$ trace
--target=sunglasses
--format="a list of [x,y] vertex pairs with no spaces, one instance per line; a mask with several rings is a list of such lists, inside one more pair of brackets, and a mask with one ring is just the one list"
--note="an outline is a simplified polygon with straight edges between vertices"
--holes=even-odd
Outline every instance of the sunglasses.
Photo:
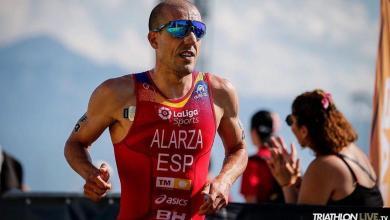
[[289,116],[288,114],[285,120],[285,122],[286,122],[288,126],[292,126],[293,125],[293,121],[292,116],[290,113]]
[[197,39],[201,38],[205,35],[206,31],[206,25],[203,23],[199,21],[191,20],[172,20],[174,21],[170,21],[167,23],[162,25],[157,28],[152,30],[154,32],[159,32],[165,28],[166,27],[167,32],[171,34],[173,37],[178,38],[184,38],[191,30],[195,35]]

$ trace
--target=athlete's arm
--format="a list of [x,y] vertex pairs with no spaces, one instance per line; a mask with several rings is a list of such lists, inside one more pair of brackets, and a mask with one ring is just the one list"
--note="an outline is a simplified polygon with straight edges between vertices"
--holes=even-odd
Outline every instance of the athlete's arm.
[[203,191],[208,198],[208,201],[203,204],[200,209],[200,213],[211,213],[217,211],[227,205],[230,189],[235,180],[243,173],[247,164],[248,157],[246,149],[246,145],[244,139],[244,131],[238,117],[238,97],[232,85],[228,81],[215,76],[209,78],[212,88],[215,105],[216,117],[219,121],[218,132],[223,142],[225,150],[225,156],[222,168],[219,174],[207,185]]
[[92,163],[89,152],[89,147],[114,120],[112,116],[113,109],[115,106],[112,88],[111,88],[114,84],[111,79],[100,85],[92,94],[89,102],[87,112],[80,118],[65,144],[64,154],[69,164],[86,182],[84,186],[84,194],[92,200],[96,201],[103,197],[111,187],[108,181],[109,177],[107,167],[103,165],[99,168],[95,167]]

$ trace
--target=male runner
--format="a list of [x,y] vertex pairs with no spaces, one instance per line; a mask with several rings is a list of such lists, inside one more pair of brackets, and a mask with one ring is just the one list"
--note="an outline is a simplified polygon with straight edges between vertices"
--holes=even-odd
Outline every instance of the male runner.
[[[86,114],[79,120],[65,145],[65,156],[71,167],[85,179],[84,194],[95,202],[104,197],[111,187],[107,168],[104,164],[98,169],[92,165],[88,148],[108,126],[114,147],[117,166],[121,183],[121,201],[118,219],[204,219],[204,214],[212,213],[227,205],[229,192],[233,183],[246,167],[247,155],[244,140],[244,133],[238,118],[238,102],[236,92],[229,82],[214,75],[193,71],[200,50],[201,40],[207,28],[201,21],[201,16],[196,6],[187,1],[179,0],[162,1],[152,10],[149,21],[149,30],[148,39],[156,54],[156,62],[154,68],[146,72],[119,77],[105,81],[92,93]],[[216,130],[222,138],[225,150],[225,157],[221,172],[207,184],[207,174],[211,150]]]

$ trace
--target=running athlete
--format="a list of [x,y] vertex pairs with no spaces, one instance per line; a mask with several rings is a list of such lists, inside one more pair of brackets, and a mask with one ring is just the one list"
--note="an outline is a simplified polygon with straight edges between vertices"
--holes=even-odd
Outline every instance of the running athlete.
[[[194,67],[200,52],[201,39],[207,31],[197,7],[188,1],[178,0],[161,1],[152,11],[149,20],[149,28],[148,39],[156,54],[156,62],[153,69],[140,73],[127,75],[107,80],[97,87],[91,96],[87,111],[83,117],[78,121],[65,146],[65,157],[72,168],[85,179],[84,194],[92,200],[97,201],[106,195],[111,186],[109,182],[109,174],[105,165],[99,168],[92,165],[89,153],[89,147],[108,126],[113,145],[121,184],[121,201],[118,219],[204,219],[204,215],[215,212],[227,205],[229,192],[233,183],[246,167],[247,155],[244,139],[244,133],[238,117],[238,100],[235,90],[228,81],[212,74],[194,71]],[[211,150],[216,131],[224,143],[225,157],[221,172],[212,180],[207,183],[207,176]]]

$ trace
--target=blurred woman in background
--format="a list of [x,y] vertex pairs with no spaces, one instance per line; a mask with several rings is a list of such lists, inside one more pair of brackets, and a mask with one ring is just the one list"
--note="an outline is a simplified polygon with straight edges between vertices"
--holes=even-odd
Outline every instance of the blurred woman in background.
[[282,187],[286,202],[291,203],[319,205],[362,206],[372,206],[379,207],[383,206],[383,200],[376,183],[376,175],[367,157],[354,143],[357,138],[357,134],[342,113],[337,109],[330,94],[320,90],[315,90],[311,92],[306,92],[298,96],[294,101],[292,105],[292,113],[286,117],[286,121],[302,147],[308,147],[314,151],[315,158],[308,167],[301,181],[299,167],[299,161],[295,157],[295,147],[291,144],[291,153],[287,152],[285,144],[282,138],[275,138],[270,141],[273,147],[271,160],[269,160],[269,165],[274,176]]

